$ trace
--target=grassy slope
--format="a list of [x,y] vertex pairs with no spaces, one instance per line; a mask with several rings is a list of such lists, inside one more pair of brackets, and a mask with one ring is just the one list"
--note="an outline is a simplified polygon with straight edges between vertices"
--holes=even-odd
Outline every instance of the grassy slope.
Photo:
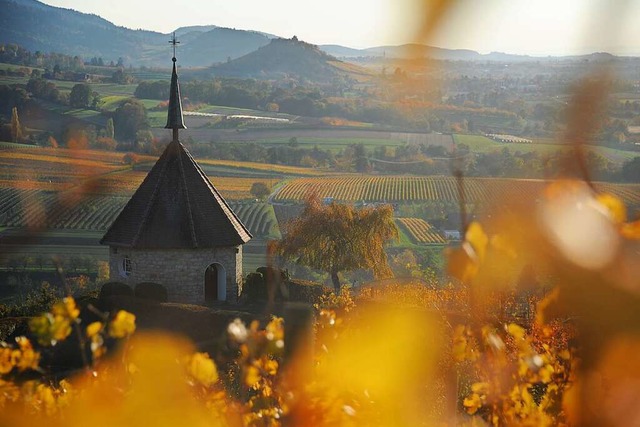
[[[536,152],[539,154],[545,154],[555,152],[559,150],[567,150],[571,149],[567,145],[556,143],[549,139],[541,140],[534,140],[533,144],[519,143],[500,143],[480,135],[467,135],[457,134],[453,136],[457,143],[462,143],[470,147],[471,151],[477,153],[487,153],[501,150],[506,147],[510,152],[514,153],[519,152],[523,153]],[[628,151],[607,147],[593,146],[589,146],[589,149],[614,162],[620,162],[640,156],[640,152]]]
[[[306,145],[312,147],[316,145],[325,150],[338,151],[354,144],[362,144],[368,148],[373,148],[385,145],[386,146],[396,146],[404,144],[401,140],[374,138],[324,138],[321,136],[322,132],[321,129],[318,133],[318,137],[297,137],[297,140],[300,145]],[[256,142],[273,145],[289,144],[289,138],[267,138]]]

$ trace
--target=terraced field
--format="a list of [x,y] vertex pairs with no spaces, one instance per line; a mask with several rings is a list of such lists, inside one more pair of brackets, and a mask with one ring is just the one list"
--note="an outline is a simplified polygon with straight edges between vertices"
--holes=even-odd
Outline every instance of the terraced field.
[[[458,192],[455,178],[442,176],[419,177],[415,176],[334,176],[323,178],[301,178],[293,180],[284,185],[273,200],[277,202],[300,203],[309,193],[315,193],[322,198],[332,198],[337,201],[352,202],[360,201],[371,202],[388,202],[393,203],[431,201],[435,200],[457,202]],[[473,203],[490,200],[503,200],[532,197],[543,189],[547,182],[540,180],[529,180],[494,178],[464,178],[465,195],[468,202]],[[621,197],[628,205],[640,205],[640,184],[620,184],[598,183],[595,187]]]
[[273,207],[266,203],[257,203],[229,203],[236,214],[249,229],[254,237],[280,238],[280,233]]
[[[152,156],[139,156],[139,160],[145,163],[132,167],[123,163],[124,153],[87,150],[54,149],[11,144],[0,144],[0,227],[26,227],[40,229],[103,231],[107,229],[142,182],[156,159]],[[239,217],[256,237],[277,237],[279,232],[273,208],[265,203],[246,202],[253,199],[249,190],[256,181],[271,185],[280,180],[279,176],[263,178],[271,166],[246,162],[205,161],[214,173],[217,167],[237,171],[233,176],[217,176],[208,174],[209,179],[237,211]],[[278,167],[270,168],[282,174],[303,175],[313,169]],[[247,176],[242,176],[243,171],[247,171]]]
[[257,172],[294,176],[320,176],[335,175],[335,173],[319,169],[282,165],[267,164],[263,163],[247,162],[228,160],[202,159],[198,159],[198,164],[200,164],[203,169],[209,166],[216,166],[236,169],[240,171]]
[[[158,157],[139,155],[137,161],[142,162],[133,168],[123,162],[125,153],[90,150],[78,150],[45,148],[10,144],[0,144],[0,185],[4,188],[11,188],[27,190],[60,191],[72,190],[90,194],[131,195],[139,186]],[[323,172],[315,169],[290,167],[257,163],[205,159],[200,161],[210,180],[227,199],[234,200],[248,199],[252,198],[249,190],[254,182],[263,182],[271,186],[278,182],[283,176],[321,176]]]
[[[65,190],[86,182],[98,176],[105,176],[117,172],[126,171],[131,168],[123,162],[124,153],[120,153],[91,150],[80,150],[58,149],[0,144],[0,184],[4,187],[24,189],[51,190]],[[140,161],[151,161],[156,159],[150,156],[139,156]]]
[[[71,230],[104,231],[110,226],[129,200],[129,196],[106,194],[85,194],[78,192],[63,192],[28,190],[23,190],[12,188],[0,188],[0,227],[10,227],[44,229]],[[230,204],[240,219],[249,229],[255,237],[273,238],[279,236],[278,224],[272,207],[266,203],[231,202]]]
[[419,218],[398,218],[397,221],[402,229],[403,229],[414,243],[421,244],[446,244],[446,239],[427,222]]
[[[140,185],[148,173],[146,171],[128,170],[122,172],[105,175],[87,181],[81,186],[89,193],[120,195],[125,195],[130,196]],[[270,180],[261,178],[232,177],[226,176],[215,176],[207,175],[210,181],[221,193],[228,200],[237,200],[252,199],[253,197],[250,192],[251,186],[256,182],[262,182],[268,185]]]

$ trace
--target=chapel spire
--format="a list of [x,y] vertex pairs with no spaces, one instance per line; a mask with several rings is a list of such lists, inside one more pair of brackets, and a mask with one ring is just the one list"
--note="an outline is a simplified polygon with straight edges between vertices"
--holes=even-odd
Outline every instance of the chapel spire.
[[183,118],[182,105],[178,80],[176,65],[177,58],[175,57],[176,45],[180,43],[177,40],[174,31],[172,39],[168,42],[173,45],[173,49],[174,55],[172,59],[173,63],[173,67],[171,80],[167,122],[165,128],[169,129],[173,129],[173,141],[178,142],[178,129],[186,129]]

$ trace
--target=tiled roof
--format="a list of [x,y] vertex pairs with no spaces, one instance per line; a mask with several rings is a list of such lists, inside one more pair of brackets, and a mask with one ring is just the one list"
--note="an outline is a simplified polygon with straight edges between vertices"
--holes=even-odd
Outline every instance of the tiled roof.
[[111,246],[139,248],[203,248],[240,245],[250,240],[252,236],[228,205],[184,146],[179,141],[173,141],[167,147],[157,162],[102,239],[100,243]]

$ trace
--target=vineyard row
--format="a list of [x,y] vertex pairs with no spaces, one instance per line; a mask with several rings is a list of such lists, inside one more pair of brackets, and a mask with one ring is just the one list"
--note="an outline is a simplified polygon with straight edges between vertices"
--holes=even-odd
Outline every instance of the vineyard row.
[[[359,201],[374,202],[390,202],[449,201],[457,202],[460,198],[456,178],[440,176],[427,177],[405,176],[342,176],[344,177],[300,178],[289,182],[281,189],[275,198],[275,202],[301,202],[307,195],[315,193],[321,198],[331,198],[336,201],[355,202]],[[464,178],[463,185],[466,202],[474,203],[487,200],[501,200],[526,198],[539,193],[546,184],[546,181],[491,178]],[[640,205],[640,184],[616,184],[602,183],[595,186],[599,189],[620,196],[627,204]]]
[[[99,231],[105,230],[110,226],[129,200],[129,196],[123,196],[28,190],[23,190],[12,188],[0,188],[0,227],[26,227],[46,229],[91,230]],[[229,202],[230,206],[254,236],[259,237],[271,235],[278,230],[276,219],[271,206],[265,203],[245,203]]]

